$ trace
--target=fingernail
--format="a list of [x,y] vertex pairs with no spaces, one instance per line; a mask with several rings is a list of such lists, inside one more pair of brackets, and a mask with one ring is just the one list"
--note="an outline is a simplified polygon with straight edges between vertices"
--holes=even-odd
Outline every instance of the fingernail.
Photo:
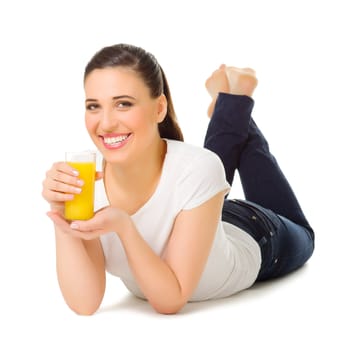
[[77,223],[73,222],[70,224],[70,227],[73,229],[78,229],[78,227],[79,227]]
[[79,193],[77,194],[81,193],[82,189],[83,188],[75,187],[74,188],[75,193]]
[[79,179],[78,181],[77,179],[77,183],[79,186],[83,186],[84,182],[84,181]]
[[79,172],[75,170],[73,170],[73,175],[78,176],[79,174]]

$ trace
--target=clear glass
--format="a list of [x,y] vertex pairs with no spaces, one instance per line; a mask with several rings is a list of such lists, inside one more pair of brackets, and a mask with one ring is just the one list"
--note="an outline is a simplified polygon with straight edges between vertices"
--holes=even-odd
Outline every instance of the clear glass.
[[94,213],[94,190],[96,167],[96,152],[92,151],[84,151],[80,152],[65,152],[65,161],[79,172],[78,178],[84,181],[81,193],[75,194],[73,200],[65,202],[65,218],[68,220],[87,220],[93,217]]

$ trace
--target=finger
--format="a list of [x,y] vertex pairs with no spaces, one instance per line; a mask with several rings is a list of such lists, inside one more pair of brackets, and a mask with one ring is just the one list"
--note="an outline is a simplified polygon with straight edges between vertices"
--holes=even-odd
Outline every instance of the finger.
[[71,185],[56,181],[55,180],[51,183],[50,190],[56,192],[56,193],[69,194],[80,194],[82,191],[83,181],[77,183],[79,184],[75,185]]
[[55,191],[44,189],[43,188],[42,194],[43,198],[47,201],[51,203],[54,202],[63,202],[70,201],[74,199],[74,194],[68,193],[63,193]]
[[75,230],[77,230],[81,232],[102,232],[103,230],[102,226],[100,224],[97,219],[93,218],[89,220],[76,220],[72,222],[71,221],[70,227]]
[[[79,175],[78,171],[65,162],[58,162],[53,164],[52,168],[46,172],[46,177],[45,181],[51,180],[50,184],[54,183],[61,183],[76,187],[80,187],[83,185],[83,181],[77,176]],[[64,193],[64,190],[59,188],[53,188],[56,190]],[[74,190],[72,193],[76,193]]]
[[[51,169],[46,173],[46,177],[42,183],[43,187],[43,191],[45,199],[50,200],[57,200],[62,201],[67,200],[71,200],[73,197],[70,196],[66,197],[60,194],[79,194],[83,185],[83,180],[79,179],[76,175],[73,170],[68,164],[60,162],[61,163],[55,163]],[[59,195],[55,197],[55,193],[59,193]],[[50,191],[55,192],[50,195]]]
[[47,177],[50,177],[55,178],[56,174],[60,173],[65,174],[76,177],[79,175],[78,171],[72,167],[66,162],[57,162],[52,165],[52,166],[46,173]]
[[86,240],[92,240],[101,236],[104,232],[105,234],[105,230],[101,228],[94,223],[93,224],[93,219],[85,221],[75,221],[71,222],[70,227],[72,236]]
[[45,200],[49,202],[61,202],[70,201],[73,199],[75,194],[81,193],[82,189],[81,188],[59,183],[57,181],[50,179],[46,179],[43,183],[42,195]]
[[53,166],[57,171],[68,174],[75,177],[79,175],[79,171],[71,166],[69,163],[65,162],[58,162],[53,165]]
[[96,181],[102,179],[103,177],[103,172],[101,171],[97,171],[95,175],[95,179]]
[[77,171],[71,170],[73,171],[68,173],[61,171],[57,171],[50,173],[52,174],[48,174],[47,178],[49,178],[57,182],[80,187],[83,185],[83,180],[79,178],[78,179]]
[[52,210],[53,211],[47,212],[47,215],[62,232],[76,238],[79,238],[85,240],[90,240],[98,238],[101,234],[98,232],[88,232],[90,231],[83,232],[79,230],[71,228],[72,224],[68,223],[60,213]]

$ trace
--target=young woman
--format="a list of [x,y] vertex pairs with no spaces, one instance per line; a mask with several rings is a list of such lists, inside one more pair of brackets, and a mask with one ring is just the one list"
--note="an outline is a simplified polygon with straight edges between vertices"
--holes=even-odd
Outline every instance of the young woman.
[[[55,226],[57,271],[60,288],[68,306],[78,314],[93,314],[99,307],[105,291],[105,271],[121,278],[128,289],[137,296],[146,299],[158,313],[177,313],[187,302],[226,297],[252,286],[255,282],[284,275],[302,266],[311,256],[314,246],[314,234],[303,213],[293,192],[272,155],[266,141],[251,116],[253,101],[251,97],[257,83],[254,70],[220,66],[205,83],[212,98],[208,113],[211,118],[205,140],[205,149],[184,143],[181,131],[177,123],[168,85],[163,71],[153,55],[138,47],[120,44],[100,50],[86,66],[84,80],[86,99],[85,123],[90,136],[104,159],[103,173],[97,173],[96,192],[96,213],[91,220],[68,222],[63,217],[64,203],[83,190],[83,183],[79,180],[78,173],[65,162],[55,163],[47,173],[43,185],[43,196],[52,208],[48,214]],[[246,200],[230,200],[226,199],[236,168],[240,175]]]

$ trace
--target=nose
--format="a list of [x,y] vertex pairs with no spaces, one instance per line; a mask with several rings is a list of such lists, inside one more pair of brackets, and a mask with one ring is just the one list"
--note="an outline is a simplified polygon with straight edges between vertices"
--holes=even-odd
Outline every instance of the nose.
[[118,121],[117,113],[113,110],[105,109],[102,114],[100,125],[103,131],[106,132],[114,131],[117,128],[119,124],[119,119]]

